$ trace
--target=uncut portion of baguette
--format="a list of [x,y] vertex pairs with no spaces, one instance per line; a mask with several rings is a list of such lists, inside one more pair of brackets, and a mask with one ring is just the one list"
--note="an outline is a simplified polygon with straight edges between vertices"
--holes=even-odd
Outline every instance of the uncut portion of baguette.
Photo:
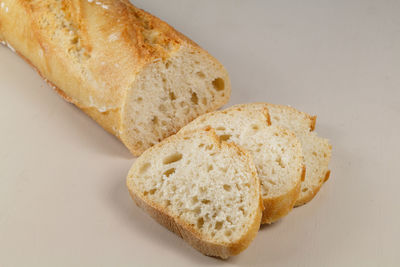
[[26,1],[2,0],[0,11],[0,42],[7,45],[19,54],[33,66],[60,95],[83,110],[108,131],[117,136],[133,154],[139,155],[147,148],[179,130],[183,126],[201,114],[218,109],[228,101],[230,94],[230,80],[224,67],[204,50],[161,20],[135,7],[126,0],[107,0],[97,1],[75,0],[38,0]]
[[328,166],[331,156],[331,152],[332,148],[328,140],[320,137],[313,131],[315,127],[316,117],[299,111],[294,108],[287,106],[264,103],[255,103],[251,104],[243,104],[242,106],[254,110],[261,110],[268,109],[270,118],[272,125],[278,125],[286,128],[294,132],[300,141],[302,145],[303,152],[306,169],[306,173],[305,178],[301,185],[301,190],[299,198],[296,202],[295,206],[299,206],[305,204],[313,199],[320,189],[324,182],[328,180],[330,173]]
[[292,209],[299,196],[300,190],[300,186],[304,173],[302,150],[300,143],[291,131],[275,126],[268,126],[268,110],[264,109],[256,110],[248,109],[242,106],[234,106],[229,109],[218,111],[201,116],[182,128],[178,134],[185,133],[198,129],[210,127],[216,130],[217,135],[223,140],[237,144],[249,152],[253,157],[257,170],[261,185],[262,197],[265,209],[263,213],[262,223],[271,223],[276,221],[289,213]]
[[237,254],[246,248],[254,238],[259,228],[262,212],[262,204],[260,194],[260,187],[255,167],[249,155],[233,144],[221,142],[213,131],[198,131],[183,135],[175,135],[168,138],[144,152],[134,163],[127,178],[127,183],[130,193],[136,204],[145,210],[157,221],[181,237],[196,249],[207,255],[225,258]]

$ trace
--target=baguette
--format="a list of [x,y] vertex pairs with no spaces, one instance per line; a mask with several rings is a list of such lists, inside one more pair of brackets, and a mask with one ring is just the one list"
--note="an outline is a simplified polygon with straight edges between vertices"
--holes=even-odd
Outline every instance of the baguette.
[[217,135],[223,140],[235,143],[250,153],[253,157],[257,170],[261,185],[262,198],[265,209],[263,212],[262,223],[273,223],[289,213],[292,209],[299,196],[301,182],[304,177],[304,170],[302,150],[300,143],[294,134],[288,130],[277,126],[268,126],[268,108],[256,110],[247,107],[247,105],[239,105],[227,109],[206,114],[199,117],[181,129],[177,134],[183,134],[198,129],[210,127],[216,130]]
[[255,167],[249,155],[233,144],[221,142],[212,130],[192,132],[186,135],[175,135],[168,138],[144,152],[134,163],[128,175],[127,186],[132,197],[136,204],[144,210],[158,222],[181,237],[196,249],[207,255],[225,258],[237,254],[246,248],[256,235],[260,225],[262,210],[262,204],[260,196],[260,187]]
[[134,155],[140,155],[144,150],[168,136],[176,132],[183,126],[201,114],[218,109],[228,101],[230,94],[230,80],[224,67],[204,50],[164,22],[146,12],[135,7],[126,0],[106,0],[98,1],[76,0],[42,0],[26,1],[2,0],[0,10],[0,41],[14,50],[33,66],[46,81],[66,100],[74,104],[94,119],[105,129],[119,138]]
[[301,112],[289,106],[279,105],[264,103],[256,103],[252,104],[243,104],[243,106],[257,110],[261,110],[268,109],[271,124],[280,126],[288,129],[294,132],[302,145],[304,160],[306,168],[305,178],[301,185],[300,194],[294,206],[299,206],[307,203],[312,200],[319,191],[322,186],[328,179],[330,175],[330,171],[328,167],[331,156],[332,147],[328,139],[319,137],[314,131],[316,121],[316,117],[303,112]]

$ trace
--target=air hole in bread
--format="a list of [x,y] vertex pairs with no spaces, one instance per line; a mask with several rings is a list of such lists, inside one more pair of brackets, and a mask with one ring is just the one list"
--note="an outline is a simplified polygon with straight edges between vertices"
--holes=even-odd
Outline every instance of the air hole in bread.
[[165,175],[167,177],[168,177],[175,172],[175,168],[171,168],[167,170],[162,174]]
[[150,195],[154,195],[157,190],[157,189],[154,188],[149,191]]
[[170,200],[166,200],[165,203],[166,208],[167,207],[171,205],[171,201]]
[[201,216],[200,218],[198,218],[197,222],[197,226],[200,230],[203,226],[204,224],[204,220]]
[[223,135],[221,135],[220,138],[222,141],[228,141],[230,139],[231,135],[227,134]]
[[169,95],[170,100],[173,100],[171,101],[176,100],[176,96],[175,96],[174,92],[170,92]]
[[209,164],[211,165],[208,165],[207,170],[209,172],[213,170],[214,169],[213,165]]
[[206,150],[210,150],[213,149],[213,145],[211,144],[206,146]]
[[312,153],[313,156],[317,156],[317,154],[314,150]]
[[273,119],[277,121],[281,120],[280,119],[278,116],[274,116]]
[[175,153],[168,156],[169,157],[164,158],[163,163],[164,164],[166,165],[169,164],[176,162],[182,159],[182,154],[180,153]]
[[193,210],[196,215],[199,215],[201,212],[201,208],[199,207],[197,207]]
[[207,98],[203,97],[205,98],[202,98],[202,103],[203,105],[207,105],[208,101],[207,103]]
[[142,165],[139,171],[139,174],[142,174],[148,170],[148,169],[151,165],[150,163],[146,163]]
[[198,148],[199,146],[199,148],[204,147],[204,144],[202,143],[200,144],[199,144]]
[[267,179],[267,182],[273,185],[276,185],[276,182],[272,181],[274,180]]
[[136,102],[140,103],[141,101],[142,103],[143,98],[142,97],[138,97],[136,100]]
[[203,199],[201,202],[204,204],[209,204],[211,201],[207,199]]
[[166,111],[166,107],[162,104],[161,105],[160,104],[158,108],[161,112],[165,112]]
[[204,77],[205,79],[205,74],[202,72],[200,71],[196,73],[199,77],[203,79]]
[[222,227],[224,223],[223,221],[217,221],[215,225],[215,229],[218,230],[220,230]]
[[200,188],[200,193],[204,194],[205,193],[207,192],[207,188],[203,186],[201,187]]
[[216,91],[220,91],[224,90],[224,80],[221,78],[217,78],[213,80],[212,83],[213,86]]
[[195,204],[199,202],[199,200],[197,196],[193,196],[195,197],[192,197],[192,204]]
[[193,91],[191,98],[191,102],[196,105],[198,104],[198,97],[196,93],[194,92]]
[[157,116],[153,116],[152,123],[154,124],[158,124],[158,117]]
[[230,230],[226,230],[225,232],[225,236],[229,237],[230,235],[231,237],[232,231]]
[[167,61],[165,64],[166,69],[168,69],[170,67],[171,63],[172,62]]
[[239,209],[243,214],[244,216],[246,214],[243,206],[240,206]]
[[231,186],[226,184],[223,185],[224,190],[230,192],[231,190]]
[[252,129],[256,131],[259,130],[259,126],[257,125],[252,125]]
[[275,161],[279,164],[281,168],[285,168],[286,167],[284,163],[285,162],[283,162],[281,157],[278,157]]
[[303,187],[302,192],[304,192],[308,191],[308,188],[304,188]]
[[225,127],[221,126],[220,126],[216,128],[216,130],[220,131],[224,131],[227,129]]

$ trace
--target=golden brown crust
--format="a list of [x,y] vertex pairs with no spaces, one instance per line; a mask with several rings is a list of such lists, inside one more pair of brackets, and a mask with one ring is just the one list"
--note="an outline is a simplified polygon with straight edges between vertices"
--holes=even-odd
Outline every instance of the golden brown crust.
[[322,178],[321,176],[320,183],[319,182],[318,186],[314,186],[311,193],[307,194],[306,196],[302,198],[297,200],[294,207],[298,207],[303,205],[311,201],[317,194],[320,190],[322,186],[329,178],[330,174],[330,170],[328,170]]
[[265,208],[263,212],[261,223],[264,224],[269,224],[273,223],[287,215],[295,206],[295,204],[298,199],[300,194],[301,184],[305,177],[306,168],[304,164],[303,164],[301,173],[301,177],[293,188],[285,194],[280,195],[276,197],[269,197],[263,199],[263,203]]
[[275,222],[288,214],[293,208],[298,198],[300,191],[301,181],[299,181],[294,188],[285,194],[274,198],[265,198],[263,202],[265,209],[263,213],[261,224],[270,224]]
[[311,118],[310,131],[314,131],[315,129],[317,116],[311,116],[310,120]]
[[242,238],[233,244],[215,244],[202,239],[192,226],[186,224],[178,219],[171,216],[164,210],[153,203],[149,204],[137,195],[131,190],[129,190],[131,196],[135,203],[159,223],[183,239],[193,247],[205,255],[219,257],[226,260],[229,256],[236,255],[248,247],[251,242],[256,236],[260,226],[262,205],[260,200],[260,206],[255,218],[250,226],[247,234],[242,236]]
[[[78,0],[52,1],[48,0],[2,0],[9,12],[0,11],[0,39],[4,41],[11,46],[32,65],[63,98],[79,107],[108,131],[117,136],[127,145],[131,152],[137,155],[144,149],[136,150],[124,138],[124,131],[128,130],[121,125],[121,118],[127,93],[135,82],[135,77],[146,66],[158,58],[162,59],[170,57],[183,46],[188,46],[207,55],[215,62],[219,63],[201,48],[166,23],[146,12],[135,7],[128,0],[103,0],[100,5],[93,2]],[[227,92],[227,97],[214,105],[211,109],[215,109],[226,103],[229,97]]]

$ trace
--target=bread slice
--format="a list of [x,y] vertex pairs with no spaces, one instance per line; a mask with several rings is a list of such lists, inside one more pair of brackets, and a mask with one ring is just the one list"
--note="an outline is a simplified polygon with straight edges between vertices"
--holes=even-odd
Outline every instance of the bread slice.
[[192,132],[185,135],[175,135],[168,138],[144,152],[134,163],[127,178],[127,184],[130,193],[136,204],[147,212],[157,221],[182,238],[195,248],[206,255],[224,258],[237,254],[246,248],[254,238],[259,228],[263,208],[260,193],[260,187],[255,167],[249,155],[237,146],[220,141],[213,130]]
[[286,129],[276,126],[267,126],[268,116],[268,109],[260,110],[254,110],[239,106],[235,106],[228,109],[207,114],[201,116],[186,126],[182,128],[178,134],[183,133],[197,129],[210,127],[216,130],[217,135],[223,140],[237,144],[249,152],[253,157],[257,170],[261,185],[262,197],[265,208],[263,214],[262,223],[272,223],[289,213],[293,206],[299,195],[301,182],[304,172],[301,145],[293,133]]
[[147,148],[179,130],[183,126],[198,116],[217,109],[228,101],[230,94],[230,82],[227,71],[217,60],[196,44],[164,22],[148,13],[135,7],[127,0],[79,1],[57,1],[51,0],[29,1],[1,0],[2,7],[0,11],[0,42],[5,44],[20,55],[37,70],[42,77],[65,99],[79,107],[96,121],[105,129],[119,138],[134,155],[139,155]]
[[251,104],[244,104],[240,106],[255,110],[263,110],[267,108],[269,112],[270,120],[271,124],[280,126],[288,129],[294,132],[300,141],[302,146],[306,170],[305,178],[301,185],[301,190],[299,198],[296,202],[295,206],[299,206],[311,201],[321,188],[322,184],[328,180],[330,173],[328,166],[331,156],[331,152],[332,148],[328,140],[320,137],[313,131],[315,127],[316,117],[303,112],[299,111],[292,107],[288,106],[263,103],[255,103]]

